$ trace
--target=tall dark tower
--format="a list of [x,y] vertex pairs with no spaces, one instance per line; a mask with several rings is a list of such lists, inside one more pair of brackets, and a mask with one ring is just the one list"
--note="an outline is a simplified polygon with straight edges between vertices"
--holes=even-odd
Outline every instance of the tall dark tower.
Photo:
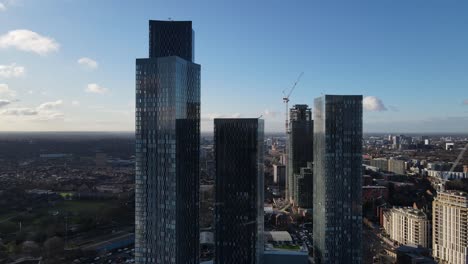
[[314,100],[314,125],[313,204],[313,238],[315,263],[343,263],[358,264],[362,263],[362,199],[361,195],[362,163],[362,96],[358,95],[343,96],[339,95],[325,95]]
[[153,58],[177,56],[187,61],[194,62],[194,38],[195,34],[192,28],[192,21],[149,21],[149,57]]
[[135,205],[136,220],[135,235],[135,263],[199,264],[199,165],[200,119],[200,65],[193,63],[193,33],[190,22],[160,21],[150,21],[150,59],[136,59],[136,160]]
[[[300,175],[302,167],[307,167],[307,163],[313,161],[313,123],[311,109],[305,104],[301,105],[295,105],[290,110],[290,126],[289,124],[290,131],[288,141],[287,186],[287,199],[298,206],[299,189],[303,190],[307,189],[312,193],[312,185],[308,188],[298,187],[298,179]],[[302,183],[307,182],[307,178],[303,181],[301,180]],[[306,177],[312,177],[309,173]]]
[[236,264],[240,263],[251,264],[263,263],[264,236],[263,232],[264,218],[263,214],[264,206],[263,144],[264,132],[264,121],[256,118],[247,119],[215,119],[214,128],[216,172],[215,195],[215,264]]

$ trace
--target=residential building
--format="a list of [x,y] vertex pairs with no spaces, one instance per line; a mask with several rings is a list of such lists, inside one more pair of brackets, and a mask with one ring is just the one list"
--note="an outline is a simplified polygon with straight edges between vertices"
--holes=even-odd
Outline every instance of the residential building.
[[383,171],[388,171],[388,159],[384,158],[378,158],[370,160],[370,165],[374,167],[376,167]]
[[362,263],[362,151],[362,95],[324,95],[314,100],[314,131],[313,208],[313,233],[314,255],[316,263],[348,263],[353,264]]
[[148,59],[136,59],[136,165],[135,188],[135,263],[194,263],[199,264],[199,170],[200,138],[200,65],[193,63],[193,33],[191,21],[149,21],[149,44],[150,55]]
[[215,160],[216,165],[215,190],[215,258],[214,263],[227,264],[248,263],[252,264],[263,263],[264,237],[263,231],[264,225],[264,197],[263,150],[264,124],[263,120],[255,118],[244,118],[240,119],[214,119]]
[[286,188],[286,197],[292,204],[297,204],[297,195],[295,191],[297,189],[295,175],[300,175],[300,168],[307,166],[307,162],[311,162],[313,159],[313,123],[311,109],[306,104],[300,105],[299,104],[290,109],[290,119],[288,141],[287,185]]
[[432,223],[433,229],[432,233],[433,239],[433,243],[432,247],[433,251],[433,256],[439,263],[446,264],[460,264],[468,263],[468,199],[466,193],[458,191],[447,191],[443,192],[438,192],[436,197],[433,202],[432,210],[433,224]]
[[426,214],[420,210],[402,207],[395,207],[384,213],[384,229],[391,239],[403,245],[414,245],[429,248],[431,247],[431,240],[430,227],[431,223]]
[[388,162],[388,171],[398,174],[405,175],[406,173],[406,167],[407,165],[406,161],[397,159],[389,159]]

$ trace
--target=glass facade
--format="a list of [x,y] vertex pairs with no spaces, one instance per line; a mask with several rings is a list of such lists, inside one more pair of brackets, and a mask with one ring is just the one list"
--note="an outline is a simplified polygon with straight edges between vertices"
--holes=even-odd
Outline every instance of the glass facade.
[[157,58],[162,57],[177,56],[191,62],[194,62],[194,47],[195,35],[193,30],[191,21],[163,21],[151,20],[149,23],[149,58]]
[[177,56],[136,59],[136,139],[135,218],[135,263],[199,263],[199,155],[200,133],[200,65]]
[[314,176],[313,185],[314,189],[313,194],[313,230],[314,256],[317,263],[362,263],[362,197],[361,183],[362,175],[362,96],[356,96],[325,95],[315,99],[314,106],[314,159],[313,170]]
[[[311,109],[306,105],[295,105],[290,110],[290,131],[288,141],[287,185],[286,188],[287,189],[286,198],[293,203],[297,205],[298,197],[298,192],[297,194],[298,186],[297,185],[301,167],[307,167],[307,162],[311,162],[313,159],[313,123]],[[309,191],[312,192],[312,186],[310,186]]]
[[313,163],[308,161],[307,166],[300,168],[300,175],[295,175],[296,179],[296,183],[297,202],[297,206],[301,208],[312,208],[313,206]]
[[233,264],[244,263],[248,264],[263,263],[264,237],[263,233],[264,223],[264,182],[263,165],[264,121],[259,119],[250,118],[248,119],[215,119],[214,123],[215,157],[216,164],[215,201],[215,263],[224,264]]

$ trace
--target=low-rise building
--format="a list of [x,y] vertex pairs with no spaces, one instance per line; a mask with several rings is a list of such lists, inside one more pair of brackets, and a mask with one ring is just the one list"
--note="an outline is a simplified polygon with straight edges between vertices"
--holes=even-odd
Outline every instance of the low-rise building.
[[388,198],[388,191],[387,187],[383,186],[363,186],[362,189],[362,197],[363,203],[369,202],[375,200],[379,198],[383,198],[385,200],[389,199]]

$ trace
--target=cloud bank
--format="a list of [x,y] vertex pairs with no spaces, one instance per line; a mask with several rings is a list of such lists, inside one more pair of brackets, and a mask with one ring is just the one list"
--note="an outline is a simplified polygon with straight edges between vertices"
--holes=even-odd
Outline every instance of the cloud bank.
[[16,92],[14,90],[10,89],[8,85],[6,84],[0,84],[0,96],[16,97],[14,96],[16,96]]
[[86,87],[85,92],[90,93],[100,94],[104,94],[108,92],[109,90],[108,88],[102,87],[95,83],[91,83],[93,84],[88,84],[87,89]]
[[15,48],[18,50],[22,51],[35,53],[39,55],[46,55],[49,53],[58,51],[60,46],[58,42],[51,38],[43,36],[35,32],[29,30],[23,29],[14,30],[0,36],[0,48]]
[[382,101],[382,100],[377,97],[373,96],[365,96],[363,100],[363,106],[364,110],[369,111],[381,112],[382,111],[387,111],[387,109]]
[[5,78],[21,77],[22,76],[25,74],[25,68],[22,66],[17,66],[14,62],[13,64],[7,65],[0,65],[0,77]]
[[0,99],[0,108],[10,104],[11,102],[8,100],[6,100]]
[[90,58],[86,57],[81,57],[83,58],[78,59],[77,63],[89,69],[94,69],[98,68],[98,62]]

